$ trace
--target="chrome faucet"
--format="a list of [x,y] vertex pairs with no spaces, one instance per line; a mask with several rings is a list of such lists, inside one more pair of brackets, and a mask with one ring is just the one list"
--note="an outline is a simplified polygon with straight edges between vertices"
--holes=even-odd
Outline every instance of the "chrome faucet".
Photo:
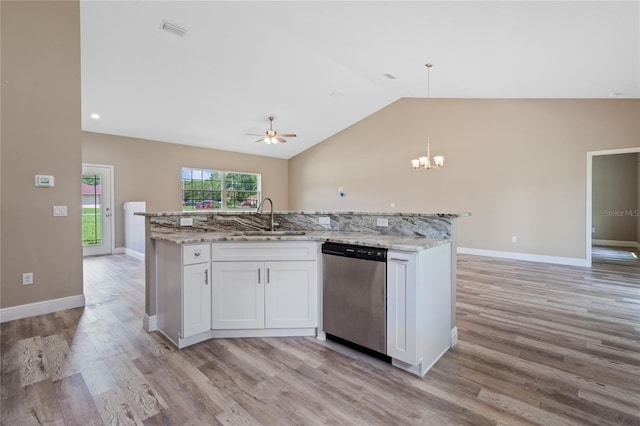
[[270,207],[270,228],[269,230],[273,232],[274,230],[274,215],[273,202],[270,198],[266,197],[260,202],[260,203],[257,209],[257,213],[261,213],[261,210],[263,205],[265,201],[269,201]]

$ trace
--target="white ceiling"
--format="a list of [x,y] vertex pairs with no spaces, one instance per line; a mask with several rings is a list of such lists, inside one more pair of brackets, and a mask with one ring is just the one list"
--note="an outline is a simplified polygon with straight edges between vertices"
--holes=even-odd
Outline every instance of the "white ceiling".
[[[81,1],[82,70],[82,130],[284,158],[294,156],[400,98],[428,96],[426,62],[435,64],[430,73],[430,98],[640,98],[640,1],[496,1],[424,1],[282,2],[260,1]],[[281,133],[298,133],[287,144],[265,145],[245,133],[263,133],[268,127],[268,115],[275,115],[274,128]],[[165,20],[188,30],[183,37],[159,29]],[[100,120],[90,119],[92,113],[99,113]],[[387,79],[383,74],[392,74],[396,79]]]

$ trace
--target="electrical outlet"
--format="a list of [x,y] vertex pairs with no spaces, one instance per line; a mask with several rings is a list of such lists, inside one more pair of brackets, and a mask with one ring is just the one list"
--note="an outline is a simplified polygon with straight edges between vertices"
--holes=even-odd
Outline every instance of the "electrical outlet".
[[27,273],[23,273],[22,276],[22,285],[32,285],[33,283],[33,273],[31,272]]
[[596,232],[596,228],[594,226],[592,229],[592,233],[595,233]]
[[180,218],[180,226],[193,226],[193,218]]
[[511,238],[511,242],[513,243],[517,243],[517,236],[512,236]]
[[320,226],[321,225],[330,225],[330,217],[326,216],[322,216],[318,218]]
[[386,218],[377,218],[377,226],[380,227],[388,227],[388,219]]
[[391,204],[390,202],[390,207],[391,209],[395,209],[396,208],[396,204],[392,202]]

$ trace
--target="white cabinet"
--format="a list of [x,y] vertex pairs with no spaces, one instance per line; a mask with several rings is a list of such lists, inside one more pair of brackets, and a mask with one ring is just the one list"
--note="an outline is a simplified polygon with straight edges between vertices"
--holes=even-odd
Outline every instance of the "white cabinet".
[[185,346],[184,340],[211,330],[210,244],[179,245],[161,241],[156,241],[157,271],[157,328],[179,347]]
[[283,261],[279,262],[265,262],[266,275],[265,294],[265,328],[286,328],[317,327],[318,318],[318,300],[317,295],[318,289],[317,282],[318,270],[316,261]]
[[209,262],[184,266],[183,271],[182,323],[182,330],[181,337],[186,338],[207,331],[211,329],[211,287],[209,284]]
[[212,329],[259,329],[264,328],[264,286],[262,278],[263,262],[212,262]]
[[451,245],[449,243],[418,252],[389,251],[387,265],[387,355],[393,358],[393,364],[420,376],[424,375],[449,347],[450,343],[451,291]]
[[229,242],[212,244],[212,326],[213,330],[316,328],[318,320],[318,289],[317,244],[312,242],[284,242]]
[[388,252],[387,263],[387,355],[410,364],[417,364],[417,355],[416,302],[416,284],[417,280],[416,271],[418,255],[416,253]]

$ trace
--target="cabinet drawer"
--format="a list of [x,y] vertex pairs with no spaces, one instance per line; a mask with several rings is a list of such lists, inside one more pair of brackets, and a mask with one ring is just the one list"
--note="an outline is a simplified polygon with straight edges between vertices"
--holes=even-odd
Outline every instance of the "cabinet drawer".
[[278,260],[282,261],[305,260],[317,260],[318,245],[316,242],[302,241],[266,241],[262,242],[216,242],[212,243],[212,261],[263,261]]
[[196,244],[192,245],[183,245],[183,265],[187,265],[208,262],[210,258],[210,244]]

